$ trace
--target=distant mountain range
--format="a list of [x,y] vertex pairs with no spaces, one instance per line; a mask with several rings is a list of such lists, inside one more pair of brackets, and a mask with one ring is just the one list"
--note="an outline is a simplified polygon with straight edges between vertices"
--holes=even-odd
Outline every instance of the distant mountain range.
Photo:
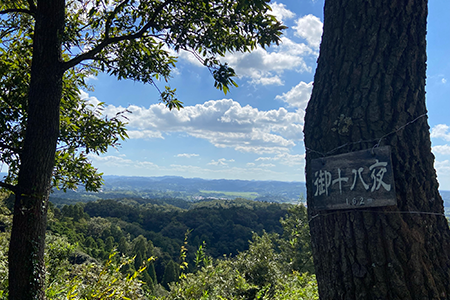
[[[300,199],[305,202],[306,194],[306,184],[302,182],[265,181],[249,180],[230,180],[222,179],[212,180],[197,178],[187,178],[176,176],[148,177],[122,176],[110,176],[104,176],[105,183],[101,193],[94,194],[80,191],[75,193],[81,196],[80,192],[87,201],[88,196],[102,198],[112,197],[116,198],[133,196],[147,198],[164,198],[162,197],[180,198],[192,201],[196,201],[208,198],[219,199],[224,199],[245,198],[260,201],[297,203]],[[444,200],[445,206],[450,208],[450,191],[440,191]],[[54,197],[71,198],[75,196],[72,192],[65,194],[61,192],[57,192],[53,194]]]
[[275,202],[286,202],[293,203],[297,202],[302,198],[305,202],[306,188],[305,183],[299,182],[263,181],[233,180],[227,180],[223,179],[215,180],[209,180],[198,178],[186,178],[175,176],[149,177],[109,176],[104,176],[105,182],[101,192],[97,193],[88,193],[81,190],[75,192],[71,191],[64,193],[60,191],[54,191],[51,197],[76,199],[83,201],[93,200],[103,198],[128,198],[132,197],[147,198],[179,198],[190,201],[200,201],[206,199],[228,199],[243,198],[260,201]]
[[440,191],[440,193],[444,201],[444,205],[445,207],[449,207],[450,209],[450,191]]
[[[104,177],[105,183],[101,193],[89,193],[85,192],[81,189],[75,192],[69,191],[66,193],[59,191],[55,191],[51,197],[66,198],[77,198],[86,201],[111,197],[115,198],[126,197],[162,198],[163,197],[180,198],[193,201],[201,200],[206,198],[225,199],[244,198],[262,201],[275,202],[289,202],[294,203],[306,198],[306,184],[302,182],[267,181],[249,180],[230,180],[222,179],[212,180],[197,178],[187,178],[176,176],[148,177],[128,176],[118,176],[106,175]],[[450,191],[440,191],[445,207],[450,208]],[[7,174],[0,173],[0,178]]]
[[190,194],[210,194],[215,191],[220,192],[225,195],[235,193],[252,193],[259,196],[279,196],[291,200],[297,200],[302,196],[306,196],[306,186],[304,182],[261,181],[237,180],[228,180],[224,179],[210,180],[198,178],[186,178],[175,176],[149,177],[104,176],[105,183],[104,190],[118,191],[123,190],[148,191],[173,192],[182,192]]

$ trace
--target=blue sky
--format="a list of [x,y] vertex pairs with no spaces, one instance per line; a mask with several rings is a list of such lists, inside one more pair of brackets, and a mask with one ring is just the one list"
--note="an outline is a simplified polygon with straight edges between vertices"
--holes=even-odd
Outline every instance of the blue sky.
[[[158,93],[154,87],[130,81],[120,81],[103,74],[91,79],[94,91],[82,91],[82,96],[94,102],[98,101],[107,102],[105,113],[112,116],[116,111],[127,108],[131,111],[128,127],[130,138],[118,149],[112,149],[103,155],[89,157],[100,171],[110,175],[153,176],[171,175],[212,179],[277,180],[284,181],[304,181],[304,149],[302,132],[304,112],[311,90],[322,30],[323,0],[295,0],[272,2],[273,12],[288,27],[280,45],[244,54],[238,53],[228,55],[222,60],[229,63],[239,75],[237,82],[239,86],[226,95],[214,88],[211,74],[188,53],[179,53],[179,60],[170,86],[177,89],[178,98],[184,102],[185,108],[179,111],[169,111],[158,102]],[[437,171],[441,189],[450,190],[450,54],[450,17],[450,0],[429,0],[427,99],[429,120]],[[164,81],[159,86],[164,88]]]

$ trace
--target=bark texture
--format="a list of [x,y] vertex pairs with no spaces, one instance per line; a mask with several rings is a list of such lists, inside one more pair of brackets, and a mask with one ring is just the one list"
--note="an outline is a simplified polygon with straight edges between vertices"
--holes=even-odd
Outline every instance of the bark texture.
[[35,13],[35,29],[33,45],[33,57],[28,102],[28,116],[26,134],[21,155],[21,166],[18,180],[9,255],[9,300],[38,299],[44,299],[44,278],[45,274],[43,257],[44,253],[48,198],[55,159],[55,152],[57,140],[59,133],[59,110],[62,91],[61,45],[60,38],[63,32],[65,5],[64,0],[43,0],[37,2],[37,9]]
[[450,299],[450,232],[438,190],[425,107],[426,49],[426,34],[427,0],[329,0],[325,2],[324,17],[324,30],[312,95],[305,116],[306,175],[308,183],[312,176],[310,165],[312,159],[387,145],[391,145],[397,202],[397,206],[384,207],[361,210],[317,211],[312,207],[313,187],[308,185],[308,203],[314,260],[321,299]]

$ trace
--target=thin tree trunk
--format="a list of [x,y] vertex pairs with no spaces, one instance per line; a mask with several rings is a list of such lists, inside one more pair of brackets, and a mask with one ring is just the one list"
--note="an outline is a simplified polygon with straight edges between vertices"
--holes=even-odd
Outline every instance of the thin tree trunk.
[[9,254],[9,300],[44,299],[44,279],[45,275],[44,260],[45,235],[47,220],[47,207],[55,156],[56,145],[59,132],[59,111],[62,89],[61,46],[60,38],[63,32],[65,7],[64,0],[44,0],[38,2],[37,6],[34,38],[33,45],[33,57],[28,102],[28,116],[26,134],[21,155],[21,164],[18,181]]
[[[305,119],[306,173],[308,185],[308,204],[314,261],[321,299],[450,299],[450,232],[438,190],[425,107],[426,49],[426,32],[427,0],[329,0],[325,2],[324,19],[324,30],[312,96],[308,105]],[[385,145],[391,145],[397,205],[379,208],[342,210],[316,210],[313,203],[314,191],[311,159],[366,149]]]

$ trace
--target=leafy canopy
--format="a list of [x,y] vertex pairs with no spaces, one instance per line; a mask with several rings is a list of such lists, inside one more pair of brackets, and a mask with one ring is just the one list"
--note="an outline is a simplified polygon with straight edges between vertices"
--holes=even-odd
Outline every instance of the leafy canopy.
[[[105,72],[120,79],[129,79],[154,85],[160,92],[160,101],[170,109],[179,109],[183,107],[182,102],[176,98],[175,89],[166,86],[161,92],[157,84],[161,81],[169,82],[179,51],[188,51],[207,67],[215,80],[215,87],[227,93],[231,86],[237,86],[233,78],[236,74],[232,68],[218,59],[226,53],[236,51],[247,52],[253,50],[258,46],[265,47],[273,43],[279,43],[282,30],[286,28],[271,15],[268,0],[202,0],[196,1],[174,0],[71,0],[65,2],[65,27],[59,38],[63,53],[60,64],[64,82],[61,104],[60,133],[52,185],[64,189],[75,189],[78,184],[83,184],[87,190],[99,190],[102,181],[101,176],[88,160],[87,153],[103,153],[111,146],[118,146],[119,140],[127,138],[125,127],[126,119],[123,113],[110,117],[102,116],[103,103],[95,106],[80,97],[79,89],[90,89],[86,82],[87,78],[100,72]],[[0,186],[13,190],[20,166],[20,156],[27,122],[28,91],[33,53],[34,19],[39,6],[39,0],[0,0],[0,162],[8,166],[10,172]]]

